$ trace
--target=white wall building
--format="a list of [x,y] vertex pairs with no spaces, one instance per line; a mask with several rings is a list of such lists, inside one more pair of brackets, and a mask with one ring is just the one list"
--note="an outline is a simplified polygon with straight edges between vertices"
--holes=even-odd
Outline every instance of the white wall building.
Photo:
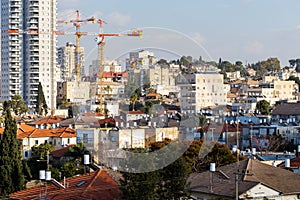
[[[1,55],[1,70],[2,84],[1,89],[2,93],[1,98],[2,101],[11,99],[15,94],[20,94],[23,98],[29,107],[35,107],[37,100],[39,82],[41,82],[47,105],[51,108],[55,108],[56,102],[56,79],[55,75],[56,69],[56,34],[51,34],[56,28],[56,0],[1,0],[1,44],[2,48]],[[46,34],[37,34],[37,32],[44,33]]]
[[222,105],[226,105],[227,89],[229,88],[223,82],[223,75],[216,72],[200,72],[202,73],[192,74],[181,75],[178,81],[178,85],[180,88],[180,99],[181,111],[184,113],[192,113],[199,112],[201,108],[211,106]]
[[[60,76],[61,80],[66,81],[68,81],[75,80],[76,76],[76,45],[70,42],[66,43],[66,46],[58,48],[58,64],[60,68]],[[81,69],[80,70],[81,73],[79,74],[83,75],[84,73],[83,69],[84,63],[84,48],[82,47],[80,47],[79,52],[79,63],[78,63]]]

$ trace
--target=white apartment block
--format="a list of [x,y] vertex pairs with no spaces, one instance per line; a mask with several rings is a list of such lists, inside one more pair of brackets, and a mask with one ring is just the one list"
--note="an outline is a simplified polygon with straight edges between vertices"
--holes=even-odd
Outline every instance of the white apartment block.
[[294,93],[299,91],[298,85],[294,82],[296,81],[283,81],[277,80],[279,81],[272,81],[274,82],[270,84],[270,88],[262,88],[262,93],[267,99],[278,98],[279,100],[296,101],[296,96]]
[[[121,72],[123,71],[122,67],[117,60],[105,60],[105,63],[103,65],[103,72],[112,72],[116,73]],[[99,72],[99,64],[98,60],[93,60],[91,65],[89,67],[88,74],[90,77],[97,76],[97,75]]]
[[83,70],[84,64],[84,48],[82,47],[79,48],[79,58],[78,62],[77,59],[76,45],[70,42],[69,42],[63,47],[59,47],[58,50],[58,58],[57,62],[60,68],[60,79],[63,81],[74,81],[76,77],[76,67],[77,61],[80,67],[80,71],[81,77],[84,73],[84,68]]
[[129,58],[126,64],[126,69],[137,68],[148,68],[148,67],[157,63],[157,59],[155,57],[153,52],[145,50],[140,50],[142,51],[134,52],[130,52],[129,54]]
[[[16,94],[20,94],[23,98],[28,106],[34,108],[37,103],[38,88],[39,82],[41,82],[46,102],[49,108],[55,108],[56,104],[56,44],[56,35],[52,34],[56,27],[56,0],[1,0],[1,44],[2,48],[1,55],[1,78],[2,76],[1,97],[2,101],[8,100]],[[9,30],[14,33],[8,33]]]
[[179,88],[176,86],[176,82],[175,81],[180,72],[179,66],[177,67],[176,65],[164,66],[157,64],[153,66],[148,67],[150,68],[146,70],[146,76],[143,80],[148,80],[150,84],[150,86],[157,90],[157,93],[164,95],[169,95],[170,92],[178,92]]
[[223,75],[216,72],[201,72],[203,73],[181,75],[177,83],[180,88],[180,105],[182,113],[198,113],[202,108],[211,106],[222,105],[226,105],[226,100],[228,87],[223,82]]

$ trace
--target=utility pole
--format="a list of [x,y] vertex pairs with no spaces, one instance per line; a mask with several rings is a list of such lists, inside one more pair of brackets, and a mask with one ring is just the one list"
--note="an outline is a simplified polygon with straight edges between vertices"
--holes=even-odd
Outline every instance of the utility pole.
[[239,174],[237,173],[235,173],[235,194],[236,200],[240,199],[239,198],[239,196],[238,193],[239,195],[238,189],[239,191],[238,186],[238,182]]

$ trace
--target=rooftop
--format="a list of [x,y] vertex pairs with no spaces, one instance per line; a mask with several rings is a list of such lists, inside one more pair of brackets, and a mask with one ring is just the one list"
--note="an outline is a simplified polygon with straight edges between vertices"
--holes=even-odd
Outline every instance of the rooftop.
[[190,189],[192,192],[207,193],[211,193],[215,195],[230,197],[235,197],[235,179],[236,173],[239,173],[239,195],[247,191],[251,188],[258,184],[262,184],[275,190],[283,194],[291,194],[293,193],[300,194],[300,183],[299,185],[300,176],[292,172],[287,170],[262,163],[257,160],[249,159],[238,162],[239,164],[235,163],[220,167],[213,174],[213,187],[211,192],[210,187],[210,170],[202,173],[194,173],[190,175],[188,182],[190,182]]
[[[101,200],[114,200],[119,199],[121,193],[117,183],[105,170],[101,169],[100,170],[66,179],[68,187],[64,189],[58,186],[58,184],[51,184],[55,182],[52,181],[46,185],[44,184],[14,193],[10,195],[10,198],[18,200],[45,199],[57,200],[70,199],[80,199],[84,200],[88,199]],[[63,182],[59,184],[63,184]]]

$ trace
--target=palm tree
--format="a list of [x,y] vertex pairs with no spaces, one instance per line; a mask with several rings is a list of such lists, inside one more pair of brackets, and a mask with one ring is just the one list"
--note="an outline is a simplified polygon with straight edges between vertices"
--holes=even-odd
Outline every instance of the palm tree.
[[133,93],[130,98],[130,102],[132,103],[132,111],[134,111],[134,106],[136,101],[138,101],[138,95],[135,93]]

